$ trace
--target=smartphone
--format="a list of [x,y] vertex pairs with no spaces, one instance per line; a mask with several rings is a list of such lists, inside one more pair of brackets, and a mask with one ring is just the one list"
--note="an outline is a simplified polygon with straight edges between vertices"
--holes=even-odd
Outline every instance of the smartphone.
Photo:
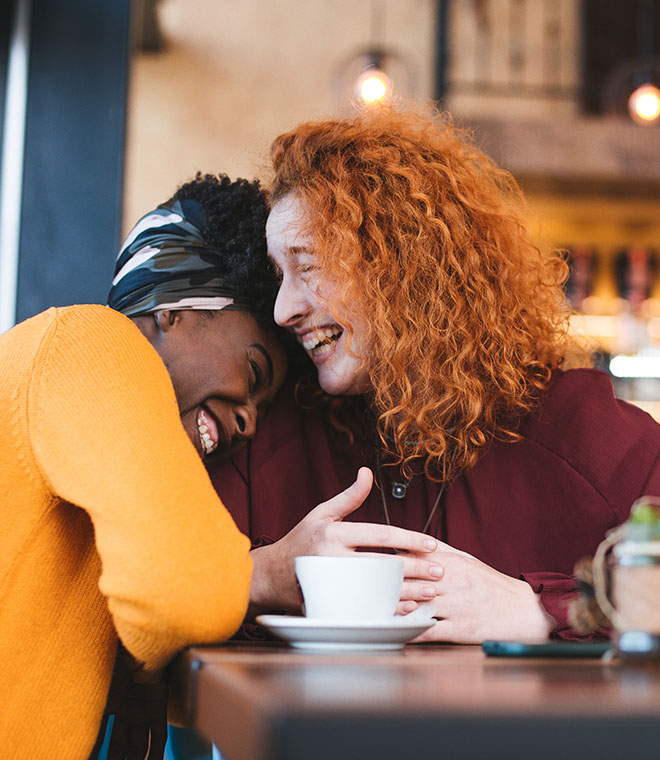
[[513,641],[497,641],[492,640],[483,642],[482,649],[487,656],[512,657],[561,658],[600,658],[613,648],[610,642],[549,641],[545,642],[530,643]]

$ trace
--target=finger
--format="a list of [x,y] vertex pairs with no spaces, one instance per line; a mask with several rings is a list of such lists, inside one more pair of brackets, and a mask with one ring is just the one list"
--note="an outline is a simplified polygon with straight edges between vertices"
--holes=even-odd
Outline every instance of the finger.
[[414,582],[404,582],[402,586],[400,597],[400,601],[406,601],[410,600],[418,602],[428,601],[435,598],[438,594],[438,588],[433,584]]
[[465,552],[448,547],[440,541],[436,540],[437,550],[432,552],[428,550],[421,551],[409,551],[406,556],[406,559],[419,559],[431,566],[440,567],[445,571],[437,577],[442,577],[446,574],[448,565],[459,563],[463,563],[465,560],[473,562],[478,561],[471,555]]
[[435,625],[425,631],[413,640],[414,643],[433,642],[441,642],[463,644],[481,644],[485,638],[471,626],[466,626],[449,619],[440,619]]
[[412,612],[419,608],[420,605],[416,602],[411,600],[404,601],[400,601],[397,606],[396,615],[403,616]]
[[328,534],[337,533],[337,540],[343,544],[355,548],[387,548],[410,554],[427,555],[436,549],[438,541],[424,534],[398,527],[371,523],[336,523],[328,527]]
[[444,629],[440,625],[446,621],[440,619],[437,623],[426,630],[412,641],[412,643],[437,642],[438,641],[451,641],[445,637]]
[[458,555],[466,557],[470,557],[474,556],[466,552],[451,546],[450,545],[438,540],[438,546],[437,550],[439,554],[445,553],[447,554]]
[[418,559],[416,555],[400,555],[404,560],[404,579],[409,580],[425,580],[436,581],[441,579],[444,575],[444,566],[435,562],[431,562],[425,559]]
[[369,468],[361,467],[358,472],[355,482],[345,490],[329,500],[317,506],[312,512],[316,517],[320,517],[332,520],[341,520],[347,515],[351,513],[359,507],[364,501],[368,495],[373,484],[373,474]]

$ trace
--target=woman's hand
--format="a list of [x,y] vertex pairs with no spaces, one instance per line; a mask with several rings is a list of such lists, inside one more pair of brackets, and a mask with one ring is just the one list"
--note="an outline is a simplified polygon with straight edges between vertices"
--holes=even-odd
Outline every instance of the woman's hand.
[[252,616],[264,611],[300,612],[301,599],[294,571],[294,557],[302,555],[348,555],[360,549],[391,549],[404,559],[404,579],[398,613],[409,613],[425,601],[439,621],[417,641],[447,641],[459,643],[479,643],[488,638],[546,638],[555,623],[542,607],[538,597],[526,582],[502,574],[470,555],[421,533],[391,526],[367,523],[343,523],[342,519],[358,508],[370,492],[374,477],[369,469],[361,467],[355,482],[343,492],[314,509],[278,542],[251,551],[254,564],[250,610]]
[[503,574],[470,555],[439,542],[439,549],[429,558],[442,568],[442,577],[434,584],[438,593],[428,606],[439,622],[422,634],[416,641],[440,641],[469,644],[477,644],[489,639],[525,638],[534,639],[546,639],[555,624],[552,617],[545,612],[538,596],[526,582]]
[[424,579],[431,581],[442,575],[443,570],[427,559],[438,547],[439,542],[427,535],[391,526],[366,523],[343,523],[343,518],[358,508],[369,494],[373,483],[372,471],[363,467],[359,471],[355,482],[344,491],[313,509],[285,536],[273,544],[255,549],[251,552],[254,564],[250,606],[251,616],[264,611],[299,611],[301,602],[294,570],[294,557],[304,555],[346,555],[355,552],[357,548],[393,549],[404,558],[404,576],[416,579],[413,583],[404,583],[402,598],[408,606],[399,608],[408,612],[417,606],[417,601],[426,601],[433,598],[437,592],[433,583],[423,583]]

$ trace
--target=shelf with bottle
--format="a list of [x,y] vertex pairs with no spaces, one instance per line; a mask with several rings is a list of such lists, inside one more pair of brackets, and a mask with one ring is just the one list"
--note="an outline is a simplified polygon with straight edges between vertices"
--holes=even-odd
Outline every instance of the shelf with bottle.
[[576,311],[571,321],[572,330],[583,337],[596,359],[596,365],[610,372],[617,396],[638,404],[660,420],[660,292],[659,257],[655,250],[646,246],[633,245],[626,248],[604,252],[588,246],[575,246],[566,250],[571,273],[566,285],[566,296]]

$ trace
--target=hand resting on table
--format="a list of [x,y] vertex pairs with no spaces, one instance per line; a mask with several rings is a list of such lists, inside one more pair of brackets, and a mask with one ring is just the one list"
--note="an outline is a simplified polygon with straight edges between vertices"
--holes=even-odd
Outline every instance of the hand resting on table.
[[424,560],[435,564],[442,569],[442,577],[435,583],[436,595],[424,608],[439,620],[434,626],[423,633],[416,641],[442,641],[467,644],[478,644],[488,639],[542,639],[547,637],[554,626],[554,620],[544,610],[537,595],[527,582],[501,573],[470,555],[439,541],[438,548],[432,555],[424,554]]

